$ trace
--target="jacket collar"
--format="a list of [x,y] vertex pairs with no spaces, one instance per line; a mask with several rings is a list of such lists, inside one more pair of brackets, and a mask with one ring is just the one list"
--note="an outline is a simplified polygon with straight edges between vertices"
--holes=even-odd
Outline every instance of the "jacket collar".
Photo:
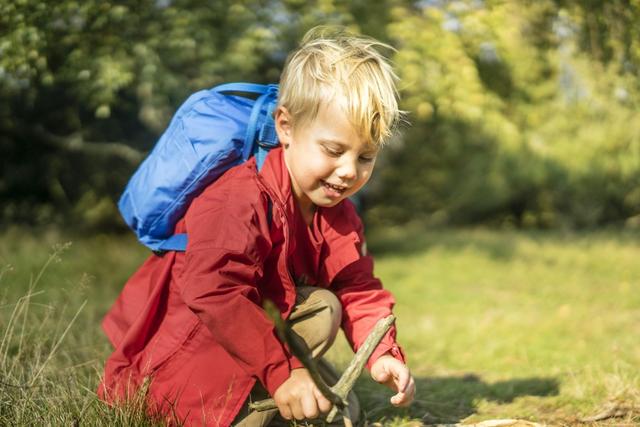
[[276,203],[281,205],[285,211],[288,218],[293,218],[295,211],[295,200],[292,192],[290,176],[284,160],[284,151],[281,146],[271,150],[266,157],[264,164],[259,174],[269,193]]
[[[324,262],[324,280],[328,285],[342,269],[366,255],[362,250],[362,239],[357,231],[362,227],[352,204],[343,202],[334,207],[329,209],[319,208],[314,217],[315,224],[327,245],[330,249],[327,253]],[[293,219],[297,209],[292,191],[290,176],[284,160],[284,150],[279,147],[270,151],[259,174],[261,180],[265,186],[274,203],[281,206],[289,223]]]

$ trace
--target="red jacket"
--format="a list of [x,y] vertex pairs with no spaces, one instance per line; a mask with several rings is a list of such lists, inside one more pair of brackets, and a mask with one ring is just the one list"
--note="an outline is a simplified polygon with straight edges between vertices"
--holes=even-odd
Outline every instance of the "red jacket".
[[[176,232],[187,232],[189,241],[186,253],[169,252],[161,256],[152,255],[128,281],[119,297],[103,321],[103,328],[116,349],[106,362],[104,378],[98,392],[105,401],[112,402],[129,398],[144,384],[148,384],[148,400],[151,411],[173,417],[187,424],[230,425],[257,379],[272,394],[288,378],[291,370],[302,365],[275,336],[273,325],[260,306],[265,299],[273,300],[285,319],[292,310],[296,295],[295,285],[290,274],[290,259],[296,255],[291,227],[297,209],[291,190],[290,180],[281,149],[275,149],[268,155],[260,174],[256,170],[255,161],[251,160],[228,171],[193,201],[184,218],[176,225]],[[320,272],[314,281],[335,291],[343,306],[343,329],[353,348],[357,350],[377,320],[391,313],[393,298],[373,275],[373,261],[365,252],[362,225],[351,203],[346,201],[332,208],[318,208],[316,222],[324,239]],[[395,341],[395,328],[391,329],[369,360],[370,364],[387,351],[404,361],[402,353]]]

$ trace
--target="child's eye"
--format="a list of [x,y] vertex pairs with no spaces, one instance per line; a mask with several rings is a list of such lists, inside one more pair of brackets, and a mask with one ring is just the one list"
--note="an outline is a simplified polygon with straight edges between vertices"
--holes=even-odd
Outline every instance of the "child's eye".
[[339,151],[326,146],[323,146],[325,152],[331,156],[338,157],[343,153]]
[[360,159],[361,162],[364,163],[370,163],[374,161],[375,159],[375,157],[361,156]]

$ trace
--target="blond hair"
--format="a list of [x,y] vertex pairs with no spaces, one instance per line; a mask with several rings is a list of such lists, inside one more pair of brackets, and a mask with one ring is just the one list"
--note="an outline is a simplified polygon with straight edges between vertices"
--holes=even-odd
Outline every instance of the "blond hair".
[[316,27],[308,32],[302,40],[299,48],[292,52],[287,59],[280,81],[279,106],[285,107],[289,112],[295,126],[310,122],[317,116],[320,106],[333,100],[338,100],[348,118],[360,136],[366,141],[377,146],[382,146],[393,134],[400,119],[395,82],[397,78],[389,62],[378,50],[379,48],[394,50],[390,46],[368,37],[354,35],[343,29],[327,27]]

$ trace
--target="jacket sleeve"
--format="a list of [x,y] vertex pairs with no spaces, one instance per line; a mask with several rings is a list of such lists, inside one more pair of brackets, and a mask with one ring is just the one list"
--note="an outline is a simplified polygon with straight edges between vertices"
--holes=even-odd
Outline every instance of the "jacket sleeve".
[[[353,225],[355,230],[352,234],[351,239],[345,238],[345,243],[339,245],[341,259],[347,260],[345,265],[336,273],[331,285],[341,303],[343,310],[343,320],[342,327],[348,340],[355,352],[359,349],[379,319],[383,318],[391,314],[395,301],[391,293],[383,288],[381,281],[373,275],[373,259],[366,251],[366,247],[362,224],[354,211],[351,216]],[[384,337],[369,359],[367,366],[370,370],[373,363],[381,356],[387,353],[406,364],[404,353],[396,341],[396,328],[394,324]]]
[[207,200],[210,195],[204,194],[204,199],[192,204],[186,218],[189,241],[186,253],[186,263],[181,277],[182,287],[181,295],[184,302],[204,323],[214,338],[233,358],[240,367],[249,375],[257,377],[271,394],[289,377],[291,368],[291,356],[275,334],[274,325],[261,307],[262,299],[257,285],[263,274],[263,264],[270,249],[269,226],[265,214],[258,213],[267,208],[246,202],[236,204],[233,199]]

